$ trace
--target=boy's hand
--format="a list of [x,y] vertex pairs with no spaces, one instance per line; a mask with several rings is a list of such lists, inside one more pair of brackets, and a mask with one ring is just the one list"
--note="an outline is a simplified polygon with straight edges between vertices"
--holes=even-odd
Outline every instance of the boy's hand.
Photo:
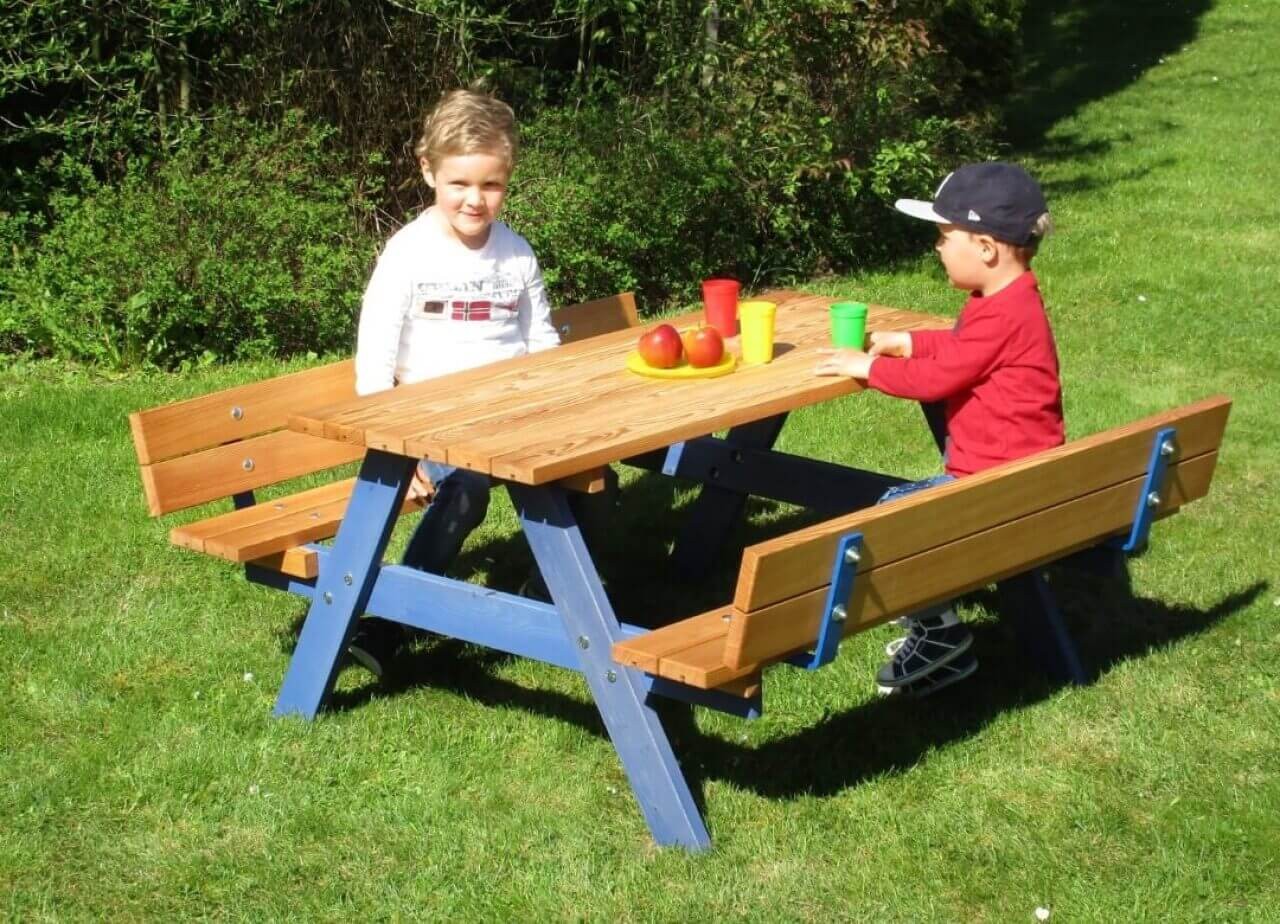
[[424,505],[430,502],[434,496],[434,486],[428,477],[422,474],[421,469],[415,468],[413,480],[407,492],[408,500]]
[[823,349],[818,352],[824,357],[814,370],[815,374],[820,376],[833,375],[840,375],[863,379],[868,378],[874,357],[864,351],[849,349]]
[[869,334],[870,344],[869,353],[872,357],[881,355],[895,357],[910,358],[912,354],[912,340],[909,332],[891,331],[874,331]]

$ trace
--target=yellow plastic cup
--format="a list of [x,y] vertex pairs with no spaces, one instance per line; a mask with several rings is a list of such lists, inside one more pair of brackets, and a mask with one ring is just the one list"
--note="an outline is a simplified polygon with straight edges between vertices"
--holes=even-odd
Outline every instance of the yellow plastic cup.
[[739,304],[738,309],[742,355],[743,361],[750,364],[766,364],[772,361],[773,356],[776,304],[768,301],[744,301]]

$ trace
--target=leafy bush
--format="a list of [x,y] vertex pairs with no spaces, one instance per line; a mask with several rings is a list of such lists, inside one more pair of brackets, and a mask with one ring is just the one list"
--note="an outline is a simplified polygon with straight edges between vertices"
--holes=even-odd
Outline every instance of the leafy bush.
[[[662,63],[650,76],[658,88],[684,88],[680,96],[617,99],[544,112],[525,127],[525,154],[512,190],[512,221],[528,236],[547,267],[547,278],[561,300],[589,297],[621,288],[637,288],[653,299],[691,295],[701,277],[727,271],[752,284],[783,282],[818,273],[856,269],[895,254],[918,230],[891,212],[894,198],[927,194],[941,174],[961,160],[980,158],[990,151],[995,95],[965,96],[965,82],[987,66],[948,53],[943,41],[981,48],[984,40],[1004,39],[1019,0],[962,0],[946,4],[864,3],[851,13],[848,3],[759,0],[750,6],[722,4],[717,36],[693,53],[688,29],[650,37]],[[955,31],[940,38],[935,30],[945,18]],[[1002,86],[993,72],[986,88]]]
[[135,168],[117,186],[95,185],[81,198],[63,194],[52,201],[53,225],[29,259],[14,267],[9,283],[15,311],[35,346],[57,355],[119,366],[146,364],[170,365],[198,357],[235,358],[350,347],[356,306],[371,255],[371,244],[357,233],[350,181],[325,177],[325,134],[293,119],[270,131],[225,115],[209,123],[199,139],[151,173]]

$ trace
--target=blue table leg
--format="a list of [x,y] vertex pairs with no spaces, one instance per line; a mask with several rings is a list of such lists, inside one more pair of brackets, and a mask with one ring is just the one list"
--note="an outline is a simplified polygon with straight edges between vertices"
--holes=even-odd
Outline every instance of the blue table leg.
[[[702,575],[713,564],[732,531],[740,522],[747,498],[746,494],[706,483],[692,505],[681,533],[671,554],[677,573],[688,577]],[[726,443],[746,449],[768,449],[772,447],[781,431],[787,417],[786,413],[732,428],[725,437]]]
[[370,449],[366,456],[330,555],[317,578],[313,599],[274,709],[275,716],[294,714],[313,719],[332,689],[341,656],[349,640],[359,615],[364,611],[377,576],[383,554],[416,465],[415,459]]
[[553,485],[533,487],[511,484],[508,489],[532,550],[572,643],[579,653],[583,673],[656,843],[698,850],[709,848],[710,839],[658,715],[646,701],[647,684],[642,673],[615,663],[611,655],[612,643],[621,637],[621,629],[570,510],[564,490]]
[[1002,610],[1014,620],[1021,645],[1053,681],[1080,685],[1087,684],[1089,679],[1078,650],[1070,636],[1063,615],[1049,586],[1040,570],[1036,569],[998,582],[997,588]]

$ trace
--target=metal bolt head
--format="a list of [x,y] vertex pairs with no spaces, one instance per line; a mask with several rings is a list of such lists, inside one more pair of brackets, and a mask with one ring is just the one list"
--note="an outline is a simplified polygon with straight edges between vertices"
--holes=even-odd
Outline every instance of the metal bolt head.
[[831,617],[834,622],[841,623],[845,622],[847,618],[847,612],[845,606],[840,604],[833,607]]
[[580,635],[577,640],[578,648],[585,650],[589,648],[590,644],[588,637],[584,635]]
[[611,669],[606,672],[606,678],[609,683],[616,683],[617,679],[617,672]]
[[251,458],[245,458],[242,462],[242,467],[244,471],[248,472],[253,470],[255,466],[254,460]]
[[1150,508],[1156,508],[1161,502],[1161,497],[1158,492],[1152,491],[1146,496],[1146,505]]
[[1172,457],[1176,452],[1176,445],[1172,439],[1165,439],[1160,446],[1160,455],[1166,459]]
[[849,564],[856,564],[860,562],[861,558],[859,551],[853,547],[846,548],[845,557],[845,562]]
[[333,596],[331,592],[325,591],[323,594],[323,599],[326,604],[332,604],[333,600]]
[[732,451],[731,456],[732,462],[740,464],[743,460],[743,454],[740,449],[736,449]]
[[241,420],[243,417],[243,409],[239,406],[233,406],[230,411],[230,416],[235,420]]
[[346,572],[343,577],[344,584],[349,586],[353,584],[353,576],[350,572]]

